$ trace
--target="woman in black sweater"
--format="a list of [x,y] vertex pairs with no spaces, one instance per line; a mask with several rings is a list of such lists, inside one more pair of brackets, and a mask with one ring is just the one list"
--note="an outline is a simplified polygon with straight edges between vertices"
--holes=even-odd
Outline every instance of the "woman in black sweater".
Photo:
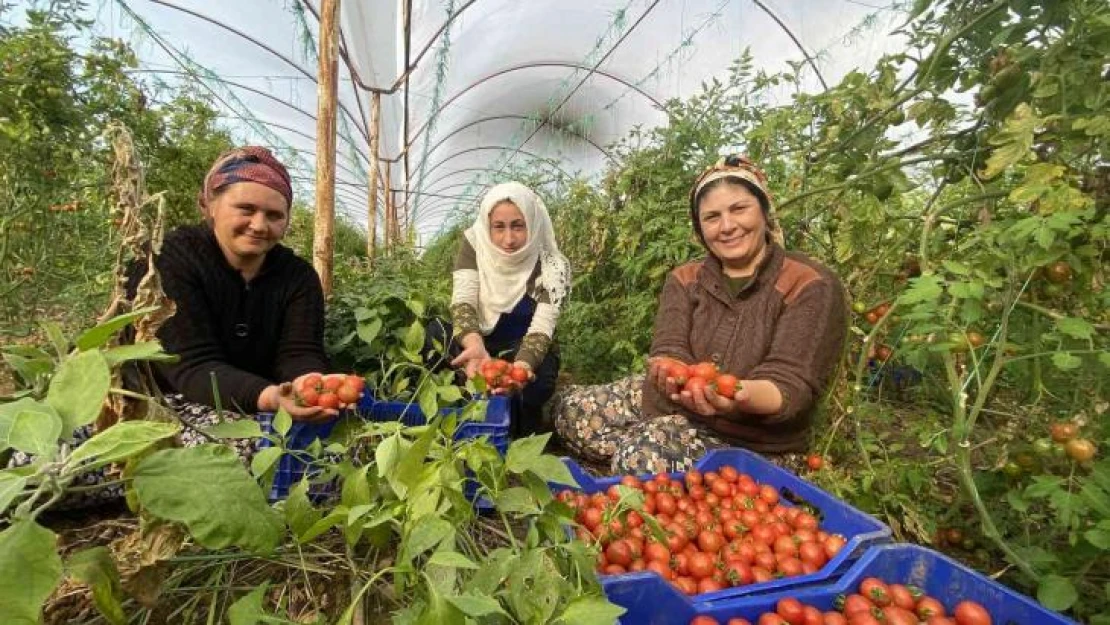
[[[296,386],[304,375],[326,372],[329,364],[323,348],[324,300],[321,285],[311,265],[280,244],[289,226],[293,191],[286,168],[266,149],[252,146],[232,150],[217,159],[206,176],[197,201],[205,223],[175,229],[167,235],[155,261],[165,294],[175,305],[175,312],[156,333],[166,352],[179,356],[177,362],[156,364],[153,371],[166,402],[182,421],[181,443],[191,447],[211,440],[200,432],[222,420],[214,407],[219,403],[226,418],[285,409],[294,419],[312,421],[331,419],[337,411],[298,406],[290,393],[281,391],[286,381]],[[59,508],[81,507],[122,496],[122,487],[116,485],[65,498]],[[75,486],[100,484],[109,481],[105,468],[82,475]],[[253,439],[233,441],[241,457],[249,462],[254,450]],[[147,267],[141,263],[131,268],[131,295]],[[80,445],[95,433],[89,425],[75,431],[75,444]],[[12,467],[28,464],[32,458],[18,451],[9,462]]]

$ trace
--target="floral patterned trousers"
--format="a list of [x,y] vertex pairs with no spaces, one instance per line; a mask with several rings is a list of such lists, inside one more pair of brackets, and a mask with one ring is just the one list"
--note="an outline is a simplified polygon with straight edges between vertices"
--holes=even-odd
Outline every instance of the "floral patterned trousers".
[[[563,444],[575,454],[594,464],[609,464],[613,474],[637,474],[687,471],[709,450],[733,446],[708,428],[681,415],[668,415],[645,419],[641,415],[643,375],[635,375],[606,384],[587,386],[570,386],[560,390],[551,401],[551,417],[556,432]],[[766,459],[792,472],[799,473],[805,458],[799,454],[763,454]]]

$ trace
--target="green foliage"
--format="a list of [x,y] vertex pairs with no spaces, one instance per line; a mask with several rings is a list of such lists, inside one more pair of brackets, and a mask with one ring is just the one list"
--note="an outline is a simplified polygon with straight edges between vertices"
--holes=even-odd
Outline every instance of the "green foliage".
[[[195,205],[197,188],[213,158],[232,144],[229,135],[217,126],[217,114],[192,87],[158,89],[142,83],[127,71],[138,65],[134,53],[120,41],[91,37],[90,24],[79,19],[80,2],[52,2],[48,10],[28,9],[25,26],[0,26],[0,66],[5,80],[0,81],[0,279],[0,321],[11,330],[25,332],[28,319],[61,309],[72,312],[72,321],[89,317],[101,294],[107,293],[112,257],[103,251],[111,248],[117,235],[110,219],[107,178],[111,147],[99,136],[110,121],[122,122],[131,130],[146,167],[144,174],[148,191],[166,193],[167,226],[195,222],[199,218]],[[77,51],[80,40],[88,40],[82,51]]]

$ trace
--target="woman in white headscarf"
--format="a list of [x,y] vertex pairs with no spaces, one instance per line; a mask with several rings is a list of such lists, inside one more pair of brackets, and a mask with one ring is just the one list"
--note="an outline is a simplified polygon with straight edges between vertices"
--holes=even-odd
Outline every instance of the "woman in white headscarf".
[[518,182],[508,182],[494,186],[483,198],[474,224],[465,231],[453,272],[453,289],[451,309],[453,331],[443,333],[455,337],[452,365],[464,369],[468,377],[474,376],[482,363],[492,358],[502,358],[531,371],[533,378],[514,403],[513,428],[514,437],[534,433],[539,425],[543,405],[553,393],[560,362],[554,338],[557,321],[570,287],[570,264],[557,247],[549,214],[541,198],[531,189]]

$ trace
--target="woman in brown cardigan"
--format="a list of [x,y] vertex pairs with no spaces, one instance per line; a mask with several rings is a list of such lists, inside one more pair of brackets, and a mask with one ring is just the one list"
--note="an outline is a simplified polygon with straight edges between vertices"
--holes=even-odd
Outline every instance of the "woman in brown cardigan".
[[[557,432],[567,446],[590,461],[610,463],[615,474],[685,470],[711,448],[737,446],[759,452],[776,462],[796,469],[798,456],[808,448],[813,413],[835,369],[845,339],[847,319],[843,289],[835,274],[802,254],[784,251],[764,173],[746,158],[729,157],[703,172],[690,192],[692,226],[708,252],[706,258],[677,267],[668,275],[660,297],[647,374],[600,386],[572,387],[553,400],[552,414]],[[667,372],[669,359],[685,363],[710,362],[741,380],[733,396],[718,396],[711,387],[696,393],[679,389]]]

